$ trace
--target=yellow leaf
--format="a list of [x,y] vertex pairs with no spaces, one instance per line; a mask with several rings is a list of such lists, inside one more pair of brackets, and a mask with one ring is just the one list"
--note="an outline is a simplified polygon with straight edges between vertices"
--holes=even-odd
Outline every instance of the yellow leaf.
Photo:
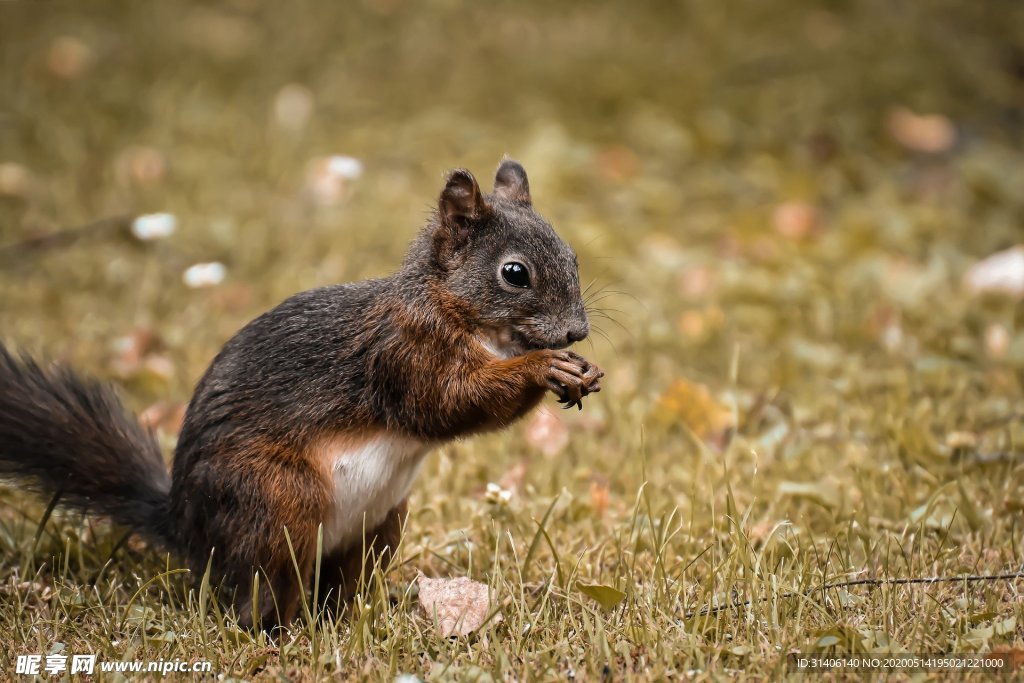
[[598,584],[587,584],[577,581],[576,585],[577,589],[585,595],[595,600],[599,603],[606,609],[611,609],[621,603],[625,598],[625,593],[609,586]]

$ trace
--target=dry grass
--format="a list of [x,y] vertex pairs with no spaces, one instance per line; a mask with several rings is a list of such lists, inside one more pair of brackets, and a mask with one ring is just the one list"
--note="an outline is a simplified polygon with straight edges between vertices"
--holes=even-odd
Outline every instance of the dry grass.
[[[7,487],[0,495],[0,679],[12,674],[16,654],[97,652],[101,659],[209,659],[215,671],[235,679],[393,678],[402,673],[447,680],[781,676],[788,652],[971,652],[1024,647],[1024,580],[812,589],[846,579],[1006,573],[1022,566],[1024,320],[1019,300],[967,294],[960,278],[972,261],[1021,241],[1024,218],[1020,61],[1024,43],[1022,8],[1008,3],[935,2],[928,6],[860,0],[822,8],[810,2],[704,3],[652,10],[522,3],[497,7],[443,3],[418,9],[380,1],[357,6],[236,1],[223,6],[127,2],[91,11],[73,4],[4,3],[0,8],[0,158],[28,171],[27,182],[0,173],[0,245],[125,212],[171,211],[180,229],[167,241],[142,244],[115,230],[60,247],[1,252],[0,335],[7,342],[122,384],[127,403],[141,412],[160,401],[181,404],[218,347],[244,322],[300,288],[379,275],[394,267],[436,193],[442,169],[463,164],[485,174],[506,151],[526,163],[538,206],[580,253],[584,279],[600,289],[601,331],[583,351],[607,369],[606,390],[563,418],[569,444],[549,455],[528,427],[445,447],[430,457],[414,493],[401,563],[390,572],[390,591],[365,594],[350,619],[306,621],[277,643],[236,630],[205,595],[188,595],[176,566],[103,524],[58,511],[40,531],[45,504]],[[417,574],[470,577],[490,583],[502,616],[471,638],[445,640],[414,603]],[[332,153],[354,154],[367,170],[332,207],[304,189],[309,160]],[[308,124],[290,131],[274,116],[274,99],[286,83],[303,83],[316,101]],[[185,266],[212,259],[228,266],[225,284],[195,291],[180,283]],[[607,610],[579,591],[577,582],[608,585],[626,593],[622,604]],[[515,490],[508,501],[485,493],[489,481]],[[702,608],[752,600],[751,605],[700,616]],[[140,359],[113,341],[133,334]],[[898,108],[943,118],[909,120]],[[173,416],[162,436],[173,445]]]

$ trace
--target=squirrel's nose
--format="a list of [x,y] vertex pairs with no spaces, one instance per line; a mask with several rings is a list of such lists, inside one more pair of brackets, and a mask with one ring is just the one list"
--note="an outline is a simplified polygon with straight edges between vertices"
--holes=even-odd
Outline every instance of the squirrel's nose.
[[570,329],[567,334],[567,339],[570,344],[580,341],[586,338],[589,332],[588,325],[584,323],[583,325],[576,327]]

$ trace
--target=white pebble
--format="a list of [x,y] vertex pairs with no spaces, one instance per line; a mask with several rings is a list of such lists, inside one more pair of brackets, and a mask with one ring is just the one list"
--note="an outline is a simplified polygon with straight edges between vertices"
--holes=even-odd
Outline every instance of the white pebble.
[[965,274],[964,281],[968,290],[975,294],[998,293],[1018,299],[1024,298],[1024,244],[993,254],[973,265]]
[[226,268],[222,263],[216,262],[211,262],[207,263],[200,263],[190,266],[183,274],[183,281],[186,286],[193,288],[202,288],[216,285],[222,282],[226,276]]
[[363,165],[361,161],[353,157],[342,155],[329,156],[327,167],[329,173],[336,176],[347,179],[355,179],[361,176],[363,172]]
[[131,230],[134,236],[140,240],[147,241],[166,238],[175,232],[177,225],[177,220],[175,216],[169,213],[157,213],[138,216],[132,223]]
[[498,484],[492,482],[487,484],[486,491],[486,498],[493,503],[508,503],[511,499],[513,495],[511,491],[505,489]]

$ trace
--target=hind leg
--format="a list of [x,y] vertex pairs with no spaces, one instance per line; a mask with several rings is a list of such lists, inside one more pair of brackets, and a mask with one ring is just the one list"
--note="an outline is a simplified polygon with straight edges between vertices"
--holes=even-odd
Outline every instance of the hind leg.
[[[185,517],[193,552],[189,553],[193,570],[201,577],[212,552],[211,583],[224,589],[243,629],[258,626],[267,631],[290,624],[297,616],[312,574],[316,551],[317,531],[326,509],[328,495],[321,471],[311,462],[280,444],[250,442],[245,448],[217,453],[193,469],[185,483],[187,488]],[[259,589],[253,601],[254,575]]]
[[[264,631],[289,625],[297,616],[310,585],[315,563],[318,529],[323,516],[322,508],[310,500],[311,484],[319,483],[303,476],[294,476],[288,479],[277,476],[272,481],[267,499],[272,509],[269,515],[253,528],[253,535],[244,546],[251,547],[252,560],[259,563],[259,592],[255,607]],[[235,594],[233,602],[241,624],[251,628],[256,622],[252,597],[252,572],[248,586]]]
[[348,548],[335,551],[324,557],[321,567],[321,604],[327,609],[341,611],[350,602],[357,592],[361,582],[368,583],[372,580],[372,571],[377,561],[385,571],[390,563],[401,539],[403,527],[407,516],[407,501],[402,501],[388,513],[383,522],[371,531],[367,532],[363,540]]

